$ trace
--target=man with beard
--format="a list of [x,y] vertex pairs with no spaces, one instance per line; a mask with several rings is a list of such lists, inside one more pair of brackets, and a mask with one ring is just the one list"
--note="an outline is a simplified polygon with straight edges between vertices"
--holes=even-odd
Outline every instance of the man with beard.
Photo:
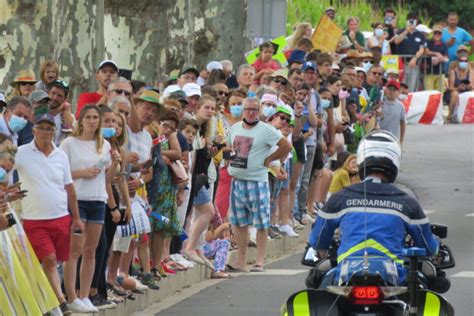
[[96,104],[107,92],[108,86],[113,80],[117,78],[119,69],[117,65],[114,61],[110,60],[103,60],[99,65],[96,74],[96,78],[98,85],[98,92],[85,92],[79,95],[76,113],[76,117],[78,117],[81,110],[85,105],[90,104]]

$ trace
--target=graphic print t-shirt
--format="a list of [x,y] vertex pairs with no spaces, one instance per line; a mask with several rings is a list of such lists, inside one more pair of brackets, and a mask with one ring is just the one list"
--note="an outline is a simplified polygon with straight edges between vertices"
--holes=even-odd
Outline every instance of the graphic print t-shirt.
[[276,145],[283,136],[276,129],[266,123],[260,122],[254,127],[250,129],[243,128],[242,121],[233,125],[230,132],[228,144],[232,144],[232,149],[235,155],[229,166],[228,171],[230,175],[239,180],[261,181],[266,182],[268,179],[267,168],[263,165],[266,158],[270,153],[271,148]]

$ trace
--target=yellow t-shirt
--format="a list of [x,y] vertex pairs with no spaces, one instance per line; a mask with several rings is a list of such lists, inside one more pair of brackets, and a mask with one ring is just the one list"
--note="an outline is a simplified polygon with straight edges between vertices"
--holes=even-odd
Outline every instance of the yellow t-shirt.
[[349,172],[343,168],[339,168],[334,172],[332,180],[330,185],[329,192],[331,193],[335,193],[341,190],[346,187],[351,185],[350,177],[349,176]]

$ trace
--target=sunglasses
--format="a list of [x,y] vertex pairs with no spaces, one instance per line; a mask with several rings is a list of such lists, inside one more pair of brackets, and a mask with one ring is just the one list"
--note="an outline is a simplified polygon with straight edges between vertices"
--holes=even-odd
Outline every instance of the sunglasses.
[[273,80],[275,81],[273,82],[278,83],[282,85],[286,85],[287,84],[287,80],[283,79],[279,79],[277,78]]
[[35,85],[35,82],[19,82],[20,85],[27,85],[31,86]]
[[54,85],[58,85],[62,87],[62,88],[66,88],[66,90],[69,86],[70,85],[66,82],[62,80],[58,79],[53,82]]
[[380,72],[370,72],[374,75],[382,76],[382,73]]
[[260,110],[256,108],[245,108],[244,111],[249,112],[259,112]]
[[119,94],[123,94],[127,97],[131,96],[132,93],[123,89],[115,89],[111,90],[118,94],[121,95]]
[[229,96],[230,93],[223,91],[218,91],[218,94],[221,95],[225,95],[226,97]]
[[283,121],[285,121],[289,124],[291,121],[292,120],[285,115],[278,115],[279,118]]
[[436,31],[432,33],[435,35],[441,35],[442,33],[443,32]]
[[55,130],[55,128],[51,127],[43,127],[35,126],[34,128],[39,131],[45,133],[50,134],[48,133],[53,133]]
[[465,59],[460,59],[457,61],[462,62],[466,62],[469,60]]

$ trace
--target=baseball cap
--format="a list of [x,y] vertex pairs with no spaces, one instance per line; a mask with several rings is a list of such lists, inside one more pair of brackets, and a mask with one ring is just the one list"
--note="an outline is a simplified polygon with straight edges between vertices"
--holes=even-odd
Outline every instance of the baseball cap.
[[277,106],[276,111],[276,113],[282,113],[286,114],[291,117],[293,116],[293,114],[291,110],[283,106]]
[[103,61],[99,63],[97,70],[99,70],[105,66],[107,65],[112,66],[117,72],[119,69],[118,65],[113,61],[111,60],[103,60]]
[[191,73],[195,74],[196,78],[199,77],[199,73],[200,74],[197,68],[190,66],[188,67],[184,67],[180,73],[179,72],[179,76],[180,76],[188,72],[193,72]]
[[34,123],[36,124],[42,122],[47,122],[53,125],[55,125],[55,123],[54,116],[49,113],[49,109],[48,105],[45,104],[37,106],[34,110],[34,114],[35,118]]
[[393,80],[389,80],[385,86],[387,87],[392,86],[394,86],[398,91],[400,88],[400,83],[397,81]]
[[432,29],[433,32],[436,31],[442,32],[443,31],[443,27],[442,29],[441,25],[437,25],[439,24],[435,25],[434,25]]
[[51,100],[48,94],[43,90],[36,90],[32,92],[28,98],[28,99],[31,103],[33,102],[37,102],[46,99]]
[[171,71],[169,75],[167,80],[169,81],[174,80],[175,80],[179,77],[180,71],[181,70],[175,69]]
[[201,96],[201,88],[198,84],[194,83],[188,83],[184,85],[182,90],[184,91],[187,97],[192,97],[190,96],[198,95],[200,98]]
[[317,69],[316,65],[312,62],[310,61],[308,61],[304,63],[302,70],[305,71],[309,69],[317,70],[315,69]]
[[207,64],[206,69],[209,73],[210,72],[213,70],[223,70],[222,64],[220,62],[216,61],[212,61]]
[[325,9],[325,13],[331,11],[335,12],[335,8],[331,6],[330,6]]
[[271,77],[282,77],[287,80],[288,80],[288,70],[286,69],[279,69],[275,71],[271,74]]
[[340,68],[338,64],[337,63],[333,63],[332,66],[332,70],[340,70]]
[[459,53],[461,51],[469,52],[468,48],[464,45],[460,45],[460,47],[459,45],[456,52]]
[[160,95],[156,92],[157,91],[144,89],[142,93],[136,98],[135,97],[135,102],[140,101],[145,101],[156,104],[156,105],[160,105]]
[[418,24],[420,25],[417,25],[415,29],[420,32],[427,33],[432,33],[432,30],[427,26],[423,24]]
[[173,92],[168,96],[169,99],[173,99],[179,101],[183,101],[187,103],[186,97],[186,93],[182,90],[178,90]]
[[355,68],[356,72],[361,72],[366,73],[366,70],[364,68],[360,67],[355,67],[354,70]]

